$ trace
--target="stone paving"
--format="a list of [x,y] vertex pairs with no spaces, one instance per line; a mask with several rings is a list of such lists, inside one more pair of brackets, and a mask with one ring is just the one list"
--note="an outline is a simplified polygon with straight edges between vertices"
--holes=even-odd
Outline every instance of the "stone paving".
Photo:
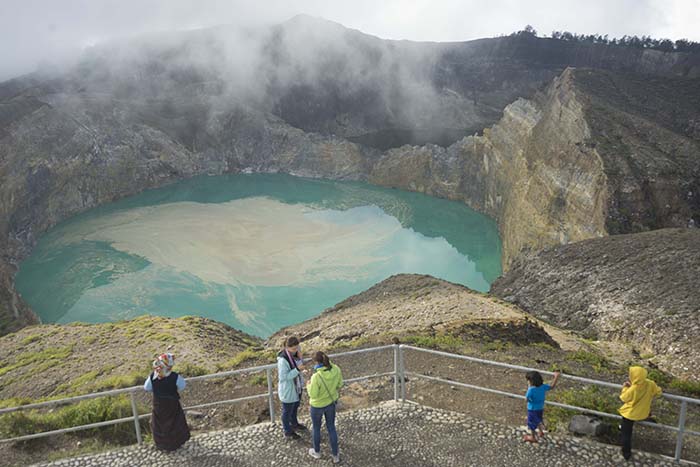
[[[616,447],[567,436],[548,436],[544,442],[533,445],[522,441],[523,428],[514,428],[473,418],[464,414],[434,409],[410,403],[399,403],[391,401],[378,406],[339,414],[337,423],[340,440],[341,465],[366,467],[393,466],[447,467],[452,466],[602,466],[670,466],[675,464],[658,456],[634,451],[632,462],[625,462]],[[104,453],[63,460],[41,465],[56,467],[99,466],[121,467],[146,466],[231,466],[251,467],[272,466],[320,466],[333,465],[327,443],[322,439],[322,460],[309,458],[310,434],[306,433],[300,441],[285,441],[279,426],[264,423],[245,427],[197,435],[174,453],[161,453],[151,445],[136,446]]]

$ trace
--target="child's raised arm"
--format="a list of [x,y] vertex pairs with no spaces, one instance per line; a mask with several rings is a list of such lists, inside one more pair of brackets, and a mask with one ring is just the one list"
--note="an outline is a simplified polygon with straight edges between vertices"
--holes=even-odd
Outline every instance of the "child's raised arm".
[[555,371],[554,374],[554,378],[551,384],[550,383],[550,388],[553,389],[555,388],[557,384],[561,373],[559,371]]

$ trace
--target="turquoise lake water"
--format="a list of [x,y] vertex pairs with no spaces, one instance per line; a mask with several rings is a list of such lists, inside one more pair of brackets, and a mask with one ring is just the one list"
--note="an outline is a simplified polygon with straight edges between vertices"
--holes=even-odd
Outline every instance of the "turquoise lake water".
[[425,273],[484,292],[500,273],[501,245],[495,222],[460,203],[360,183],[304,179],[284,175],[254,174],[194,178],[102,206],[65,221],[43,235],[30,257],[21,264],[15,286],[44,322],[110,322],[148,314],[173,317],[198,315],[218,320],[252,334],[265,337],[284,326],[297,323],[319,314],[322,310],[396,273]]

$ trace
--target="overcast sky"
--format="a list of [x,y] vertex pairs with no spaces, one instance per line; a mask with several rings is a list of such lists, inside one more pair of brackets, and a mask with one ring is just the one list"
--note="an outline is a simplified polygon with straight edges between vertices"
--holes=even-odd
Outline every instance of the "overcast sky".
[[151,32],[199,28],[223,24],[260,24],[280,22],[300,13],[323,17],[383,38],[440,41],[466,40],[510,33],[530,23],[542,34],[548,34],[554,29],[582,33],[598,33],[612,36],[643,35],[700,41],[700,0],[471,0],[310,0],[304,1],[276,0],[0,0],[0,81],[34,70],[41,63],[61,62],[78,55],[83,48],[101,41]]

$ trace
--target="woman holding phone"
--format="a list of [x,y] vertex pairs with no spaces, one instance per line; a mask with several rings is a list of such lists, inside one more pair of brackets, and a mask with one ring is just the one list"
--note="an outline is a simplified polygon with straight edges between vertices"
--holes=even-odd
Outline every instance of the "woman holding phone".
[[297,416],[304,385],[302,374],[304,367],[299,339],[293,335],[285,339],[283,349],[277,354],[278,372],[279,381],[278,388],[278,395],[282,404],[282,422],[284,433],[286,439],[298,439],[301,437],[295,432],[308,429],[298,421]]

